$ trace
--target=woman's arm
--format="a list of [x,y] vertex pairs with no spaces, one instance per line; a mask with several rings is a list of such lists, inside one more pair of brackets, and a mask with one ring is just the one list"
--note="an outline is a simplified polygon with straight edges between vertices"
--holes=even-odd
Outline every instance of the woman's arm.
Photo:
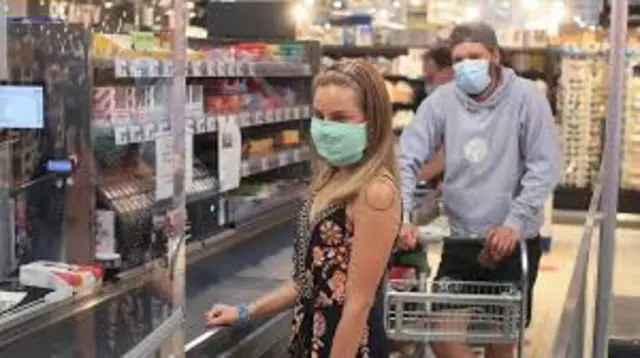
[[352,251],[347,273],[346,300],[342,315],[333,342],[331,354],[331,358],[354,358],[362,339],[370,310],[375,300],[377,291],[386,267],[401,224],[401,205],[400,196],[394,185],[387,179],[377,179],[366,187],[350,207],[350,217],[354,225],[354,236],[352,240]]
[[436,177],[444,171],[445,167],[445,162],[444,149],[441,145],[436,154],[421,167],[420,171],[418,176],[420,180],[430,181]]
[[294,282],[290,280],[273,291],[259,298],[249,305],[248,309],[252,319],[260,319],[270,317],[283,311],[293,305],[297,296],[297,290]]

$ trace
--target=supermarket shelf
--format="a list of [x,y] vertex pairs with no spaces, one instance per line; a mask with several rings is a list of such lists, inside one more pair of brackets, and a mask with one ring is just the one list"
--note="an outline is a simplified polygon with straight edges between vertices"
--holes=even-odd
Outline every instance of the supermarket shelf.
[[[306,77],[312,75],[311,65],[306,63],[281,61],[257,62],[229,61],[188,61],[186,68],[186,76],[192,78],[215,78],[244,77]],[[97,60],[92,61],[95,69],[113,71],[115,78],[170,78],[173,74],[173,61],[165,59],[143,58],[123,59]]]
[[408,47],[402,46],[386,46],[382,45],[366,46],[351,46],[329,45],[324,45],[322,48],[322,55],[335,58],[348,57],[383,57],[392,58],[408,54]]
[[241,167],[241,173],[242,177],[246,177],[291,165],[307,161],[310,157],[310,149],[307,145],[299,148],[280,150],[270,155],[256,157],[243,160]]
[[[196,135],[217,132],[218,122],[222,120],[234,120],[240,123],[240,127],[244,128],[307,119],[311,114],[311,108],[308,104],[279,107],[271,109],[248,111],[230,114],[208,115],[202,112],[190,112],[186,117],[188,132]],[[160,135],[170,133],[171,127],[168,118],[160,118],[155,110],[128,116],[102,119],[92,126],[113,131],[116,146],[152,141]]]

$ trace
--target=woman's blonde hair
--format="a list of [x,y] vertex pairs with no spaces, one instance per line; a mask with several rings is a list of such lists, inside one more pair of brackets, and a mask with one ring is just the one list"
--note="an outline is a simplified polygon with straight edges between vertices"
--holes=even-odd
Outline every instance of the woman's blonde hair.
[[337,177],[338,168],[331,166],[316,153],[313,157],[313,168],[314,174],[311,186],[311,192],[314,198],[311,208],[311,218],[315,218],[319,213],[330,205],[348,202],[356,197],[362,188],[386,170],[393,176],[394,184],[397,188],[400,182],[395,151],[395,138],[392,128],[392,109],[388,93],[381,75],[373,65],[361,60],[339,62],[317,75],[314,81],[314,91],[321,87],[328,86],[338,86],[352,89],[357,94],[358,104],[367,124],[368,136],[368,144],[361,161],[349,169],[348,175]]

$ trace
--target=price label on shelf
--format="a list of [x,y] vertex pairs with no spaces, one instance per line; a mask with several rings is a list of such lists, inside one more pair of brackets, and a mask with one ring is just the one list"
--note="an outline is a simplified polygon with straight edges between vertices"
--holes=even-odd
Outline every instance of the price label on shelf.
[[194,69],[194,76],[199,77],[203,77],[207,75],[207,67],[208,69],[206,62],[202,61],[196,61],[193,63]]
[[279,167],[283,167],[289,164],[289,156],[287,151],[282,151],[278,153],[278,165]]
[[259,111],[255,111],[253,117],[253,124],[256,125],[260,125],[264,123],[265,123],[265,112],[261,110],[257,110]]
[[281,108],[276,108],[274,111],[274,121],[277,122],[281,122],[285,120],[284,117],[283,109]]
[[222,62],[218,61],[220,62],[216,62],[216,66],[217,68],[216,73],[218,77],[224,77],[228,75],[226,63]]
[[248,62],[250,63],[247,63],[247,76],[252,77],[256,77],[257,74],[256,69],[256,63],[252,62]]
[[248,75],[248,71],[247,64],[244,62],[237,62],[235,66],[235,74],[239,76],[246,76]]
[[114,126],[114,134],[115,144],[118,145],[125,145],[130,143],[128,126],[124,125],[119,125],[121,126]]
[[131,143],[139,143],[143,141],[144,139],[144,133],[143,129],[140,125],[136,124],[132,124],[128,126],[129,134],[129,139]]
[[292,107],[288,106],[283,108],[283,120],[284,120],[288,121],[293,119]]
[[301,119],[301,106],[293,106],[292,109],[292,119]]
[[300,162],[301,160],[301,153],[300,149],[294,149],[292,155],[293,153],[293,162],[296,163]]
[[166,60],[161,60],[160,67],[160,71],[161,75],[165,77],[169,77],[173,76],[173,62],[172,60],[164,59]]
[[130,67],[131,71],[134,75],[134,77],[141,78],[151,77],[149,65],[149,62],[145,59],[136,59],[130,62]]
[[144,123],[144,140],[147,141],[152,141],[156,139],[157,130],[157,126],[155,122]]
[[203,116],[201,117],[196,117],[196,133],[206,133],[207,131],[207,125],[206,120]]
[[229,62],[227,63],[226,64],[226,75],[229,76],[236,76],[237,74],[237,70],[236,63],[234,62]]
[[302,110],[301,112],[302,118],[307,118],[311,116],[310,109],[310,107],[306,105],[304,106],[302,106]]
[[190,133],[194,133],[195,125],[195,121],[193,117],[188,117],[187,119],[186,117],[187,128],[187,132]]
[[120,78],[127,77],[131,77],[131,75],[129,71],[129,65],[127,60],[121,59],[115,59],[114,64],[115,77]]
[[149,71],[149,76],[154,77],[158,77],[160,74],[160,66],[158,61],[154,59],[147,59],[146,61],[148,65]]
[[207,72],[207,76],[214,77],[218,76],[217,75],[217,65],[215,61],[208,61],[206,62]]
[[217,129],[217,118],[214,116],[209,116],[206,118],[206,122],[207,132],[215,132]]
[[251,121],[251,117],[249,113],[250,112],[240,112],[238,116],[238,120],[241,127],[251,126],[252,125]]
[[275,114],[273,110],[269,109],[265,111],[265,122],[268,123],[273,123],[275,120]]

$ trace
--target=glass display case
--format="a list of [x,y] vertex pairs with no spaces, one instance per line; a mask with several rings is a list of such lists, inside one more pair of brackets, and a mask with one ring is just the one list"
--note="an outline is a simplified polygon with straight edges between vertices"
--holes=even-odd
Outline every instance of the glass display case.
[[161,356],[183,355],[185,244],[185,163],[187,143],[186,24],[187,5],[185,1],[141,1],[103,2],[97,5],[52,1],[16,9],[2,20],[0,39],[6,39],[0,63],[0,264],[0,357],[96,357],[149,356],[161,350]]

